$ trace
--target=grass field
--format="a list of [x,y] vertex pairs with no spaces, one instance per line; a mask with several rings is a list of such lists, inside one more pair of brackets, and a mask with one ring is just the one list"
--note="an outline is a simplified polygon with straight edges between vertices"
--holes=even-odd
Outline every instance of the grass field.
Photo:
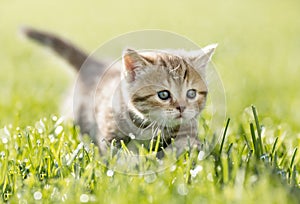
[[[300,93],[299,75],[300,61],[298,55],[300,51],[300,25],[299,2],[295,0],[281,1],[277,0],[255,1],[220,0],[206,1],[131,1],[109,2],[92,0],[87,3],[76,1],[17,1],[1,0],[0,5],[0,123],[0,186],[1,202],[22,203],[90,202],[101,203],[278,203],[300,203],[299,181],[299,149]],[[152,174],[133,176],[119,173],[113,169],[115,157],[107,157],[107,166],[101,165],[101,159],[92,145],[88,151],[82,148],[77,137],[78,131],[69,123],[60,123],[59,106],[65,93],[71,85],[75,76],[67,65],[38,46],[20,37],[17,32],[21,25],[28,25],[57,33],[80,45],[88,51],[92,51],[111,38],[127,32],[145,29],[159,29],[171,31],[187,37],[201,46],[215,42],[219,43],[213,62],[223,81],[227,102],[227,117],[231,119],[226,134],[207,158],[203,159],[193,151],[186,154],[163,171]],[[157,162],[150,159],[141,161],[141,167]],[[163,159],[163,164],[172,160],[172,155]],[[226,120],[222,126],[225,132]]]

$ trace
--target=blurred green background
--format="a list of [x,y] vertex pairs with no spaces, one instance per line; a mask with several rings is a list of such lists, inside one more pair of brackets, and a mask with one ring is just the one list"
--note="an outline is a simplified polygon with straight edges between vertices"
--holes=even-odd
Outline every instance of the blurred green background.
[[30,125],[41,118],[59,112],[59,105],[65,92],[70,86],[75,75],[58,58],[54,57],[35,44],[21,38],[18,32],[21,25],[28,25],[56,33],[76,43],[88,51],[92,51],[108,40],[121,34],[132,31],[146,29],[161,29],[174,32],[187,37],[201,46],[217,42],[219,46],[213,60],[223,81],[227,99],[227,114],[233,121],[237,121],[245,108],[252,104],[256,105],[261,115],[276,123],[287,123],[297,130],[297,125],[300,120],[300,85],[299,81],[300,57],[300,1],[294,0],[268,0],[264,1],[256,0],[245,0],[179,1],[174,0],[160,1],[156,0],[148,1],[76,1],[60,1],[56,0],[48,1],[29,0],[25,1],[9,0],[0,0],[0,127],[11,123],[20,126]]

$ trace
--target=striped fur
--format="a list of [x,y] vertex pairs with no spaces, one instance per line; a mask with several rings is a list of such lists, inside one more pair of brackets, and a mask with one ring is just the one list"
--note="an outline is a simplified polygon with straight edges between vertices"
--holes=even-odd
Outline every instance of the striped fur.
[[50,33],[38,30],[33,28],[23,27],[21,32],[29,38],[41,44],[51,48],[54,51],[59,55],[60,55],[65,59],[66,59],[78,72],[85,61],[88,57],[88,55],[80,49],[71,43],[54,35]]
[[[115,63],[111,69],[103,75],[105,66],[103,62],[88,58],[89,56],[72,44],[52,34],[28,28],[22,31],[29,38],[49,47],[66,60],[80,73],[79,92],[74,94],[77,101],[73,101],[75,121],[80,127],[83,133],[88,133],[92,139],[99,147],[101,153],[105,152],[111,141],[125,141],[130,148],[132,142],[147,144],[160,132],[163,137],[162,147],[168,146],[172,138],[175,139],[175,144],[180,154],[188,143],[186,138],[192,138],[196,145],[201,146],[197,138],[198,128],[197,118],[205,106],[208,91],[205,80],[205,68],[213,53],[216,45],[206,47],[198,51],[170,50],[137,51],[128,49],[123,52],[122,62]],[[167,91],[170,97],[163,101],[159,96],[160,91]],[[187,92],[195,89],[195,98],[189,98]],[[87,72],[80,70],[83,64],[87,64],[85,68]],[[128,135],[135,135],[135,140]],[[101,79],[101,86],[97,85]]]

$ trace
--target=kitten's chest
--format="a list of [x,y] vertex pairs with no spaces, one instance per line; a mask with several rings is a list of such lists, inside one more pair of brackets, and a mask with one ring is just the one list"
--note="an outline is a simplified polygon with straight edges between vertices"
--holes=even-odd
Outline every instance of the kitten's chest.
[[159,138],[160,141],[160,145],[165,147],[171,144],[173,139],[174,140],[177,138],[196,138],[198,131],[197,123],[180,124],[175,127],[162,127],[155,125],[149,125],[145,127],[141,127],[141,126],[134,123],[134,121],[124,117],[123,120],[119,120],[119,125],[116,126],[113,135],[117,136],[114,139],[122,140],[128,143],[136,143],[143,144],[145,147],[150,148],[150,143],[152,142],[156,143]]

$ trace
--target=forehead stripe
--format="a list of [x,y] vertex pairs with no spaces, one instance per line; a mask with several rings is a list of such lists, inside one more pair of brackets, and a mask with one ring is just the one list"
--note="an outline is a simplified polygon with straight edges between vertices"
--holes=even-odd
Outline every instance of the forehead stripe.
[[188,70],[186,69],[184,73],[183,79],[186,79]]

